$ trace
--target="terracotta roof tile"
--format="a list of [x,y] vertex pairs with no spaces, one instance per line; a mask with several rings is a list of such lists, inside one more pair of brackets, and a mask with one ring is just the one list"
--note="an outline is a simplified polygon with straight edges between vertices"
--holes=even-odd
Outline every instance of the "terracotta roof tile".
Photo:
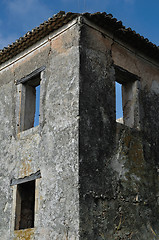
[[23,51],[27,48],[29,47],[46,36],[50,33],[66,24],[67,23],[78,16],[78,14],[74,13],[69,13],[71,12],[66,13],[62,11],[50,18],[39,26],[39,27],[34,28],[32,31],[28,31],[23,37],[21,37],[18,39],[13,43],[7,47],[5,47],[1,50],[0,51],[0,64],[1,64],[6,61],[15,56],[19,53]]
[[112,15],[111,14],[101,13],[90,14],[88,13],[84,13],[83,16],[84,16],[91,21],[110,32],[113,33],[114,37],[120,40],[129,44],[138,51],[142,52],[147,55],[147,56],[152,58],[155,60],[159,61],[159,47],[152,43],[146,38],[145,38],[131,29],[132,28],[125,28],[122,23],[121,21],[117,21],[117,19],[112,17]]
[[0,50],[0,64],[1,64],[8,60],[32,45],[46,36],[50,33],[66,24],[70,21],[74,19],[79,16],[83,16],[87,19],[108,31],[112,33],[115,36],[113,37],[129,44],[137,50],[144,53],[148,56],[158,61],[159,61],[159,47],[149,41],[148,39],[141,36],[130,28],[125,28],[122,23],[115,18],[113,18],[112,14],[106,14],[105,12],[101,13],[99,12],[91,14],[89,13],[85,13],[81,14],[68,12],[68,14],[62,11],[60,12],[41,24],[39,26],[28,32],[22,37],[16,40],[15,42]]

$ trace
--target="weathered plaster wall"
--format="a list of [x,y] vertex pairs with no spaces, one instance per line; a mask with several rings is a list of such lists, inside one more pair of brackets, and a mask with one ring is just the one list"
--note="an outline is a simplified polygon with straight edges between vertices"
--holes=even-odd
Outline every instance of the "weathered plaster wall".
[[[84,25],[82,29],[80,54],[81,58],[80,79],[80,233],[81,239],[141,239],[157,239],[159,234],[158,221],[159,208],[158,207],[158,157],[158,108],[159,104],[158,95],[158,81],[159,71],[156,63],[150,63],[150,59],[144,59],[131,51],[116,43],[110,38],[102,32],[94,28]],[[114,89],[115,71],[114,64],[119,66],[132,73],[138,76],[140,80],[136,88],[138,96],[131,104],[136,104],[136,107],[138,116],[134,115],[134,128],[126,127],[125,125],[117,124],[115,120],[115,101]]]
[[[131,139],[129,147],[129,152],[128,156],[129,166],[125,168],[130,170],[128,171],[129,177],[127,189],[131,188],[133,195],[136,193],[138,201],[135,209],[134,210],[134,220],[130,217],[132,225],[132,239],[157,239],[159,234],[158,221],[159,208],[158,203],[158,160],[159,138],[159,118],[158,114],[159,108],[159,68],[158,63],[154,63],[152,59],[146,59],[146,56],[129,51],[118,45],[114,44],[112,48],[112,54],[115,64],[119,65],[140,77],[139,102],[139,111],[140,131],[138,134],[134,132],[136,139],[135,141]],[[138,154],[138,149],[142,149],[142,159]],[[131,141],[134,141],[133,146]],[[132,212],[131,216],[133,216]]]
[[[158,183],[158,178],[156,168],[154,161],[153,155],[150,150],[150,145],[144,136],[143,132],[133,129],[127,128],[124,126],[117,124],[117,143],[116,154],[112,159],[111,164],[113,169],[115,170],[118,184],[116,204],[115,209],[114,222],[116,226],[114,230],[114,237],[123,239],[158,239],[158,217],[159,211],[157,197],[156,195],[158,191],[157,187]],[[148,162],[148,154],[150,158]],[[147,149],[145,152],[145,146]]]
[[104,42],[100,33],[84,25],[83,25],[81,30],[80,49],[80,124],[79,128],[80,134],[79,156],[80,180],[80,235],[81,239],[101,239],[106,236],[107,227],[107,218],[105,210],[106,198],[113,198],[113,190],[114,186],[112,184],[114,178],[110,166],[109,159],[115,147],[115,82],[114,73],[112,65],[113,63],[109,49]]
[[[3,71],[0,76],[0,82],[1,86],[0,90],[1,118],[0,138],[1,144],[0,148],[1,160],[1,167],[0,171],[1,181],[1,202],[0,207],[1,213],[0,240],[21,239],[36,239],[40,240],[49,239],[78,239],[78,230],[79,220],[78,211],[79,207],[78,194],[78,120],[79,85],[78,81],[79,75],[79,32],[78,25],[70,27],[67,31],[60,34],[46,45],[25,57],[9,68]],[[36,204],[35,229],[16,231],[14,233],[14,219],[15,210],[13,204],[14,200],[13,195],[14,187],[10,187],[10,180],[13,178],[22,178],[36,172],[40,169],[42,177],[36,185],[36,197],[38,193],[38,198]],[[21,92],[19,92],[19,85],[15,86],[14,81],[22,78],[41,66],[46,66],[45,70],[42,74],[40,104],[40,125],[36,127],[17,134],[19,113],[19,101]]]
[[[159,129],[158,124],[159,90],[159,72],[157,63],[150,63],[151,58],[146,60],[138,56],[133,50],[129,51],[106,35],[104,31],[99,30],[96,26],[88,26],[79,19],[78,23],[70,23],[62,28],[63,32],[57,31],[57,37],[49,36],[49,42],[35,51],[31,50],[41,44],[43,40],[27,50],[25,57],[11,65],[0,73],[0,116],[1,120],[0,135],[0,154],[1,158],[0,181],[1,198],[0,211],[1,215],[0,230],[0,239],[5,240],[27,239],[50,240],[58,239],[81,240],[125,239],[142,240],[158,239],[159,231],[158,210],[158,159]],[[123,68],[139,77],[138,96],[135,100],[138,111],[137,124],[132,128],[116,123],[115,114],[115,78],[116,74],[114,64]],[[41,73],[40,126],[19,133],[19,128],[20,88],[15,82],[42,66],[46,66],[45,70]],[[36,172],[40,169],[42,177],[36,181],[35,228],[26,230],[14,231],[16,186],[10,187],[11,178],[22,178]],[[33,52],[27,55],[27,51]]]

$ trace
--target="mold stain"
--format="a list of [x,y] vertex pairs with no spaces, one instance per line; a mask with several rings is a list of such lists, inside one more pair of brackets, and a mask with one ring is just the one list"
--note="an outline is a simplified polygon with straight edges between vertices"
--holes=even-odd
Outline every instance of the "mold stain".
[[12,240],[33,240],[34,238],[34,229],[33,228],[29,228],[29,229],[22,230],[18,230],[14,231],[14,239]]
[[127,160],[124,165],[128,169],[128,173],[126,174],[129,179],[129,177],[128,176],[133,174],[140,178],[142,178],[145,170],[145,164],[143,150],[142,141],[141,143],[139,138],[138,140],[137,138],[130,135],[127,135],[123,140],[123,153],[126,157],[127,155]]

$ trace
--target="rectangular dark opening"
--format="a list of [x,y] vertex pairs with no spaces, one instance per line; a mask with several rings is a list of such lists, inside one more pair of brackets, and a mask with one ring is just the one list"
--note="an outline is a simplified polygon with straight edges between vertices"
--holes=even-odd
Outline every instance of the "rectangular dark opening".
[[35,199],[35,180],[20,184],[17,185],[16,204],[15,223],[15,230],[26,229],[35,227],[34,226],[34,217]]

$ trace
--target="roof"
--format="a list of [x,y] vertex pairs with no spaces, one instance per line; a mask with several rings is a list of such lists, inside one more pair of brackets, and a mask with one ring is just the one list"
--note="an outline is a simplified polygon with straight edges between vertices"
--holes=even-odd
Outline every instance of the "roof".
[[126,28],[121,21],[119,21],[110,14],[104,13],[106,12],[101,13],[99,12],[91,14],[92,13],[85,13],[81,14],[68,12],[68,13],[61,11],[59,13],[50,18],[39,26],[28,32],[22,37],[21,37],[13,43],[7,47],[3,48],[0,52],[0,64],[1,64],[15,56],[26,49],[46,36],[50,33],[58,29],[72,20],[79,16],[84,16],[86,19],[112,33],[114,37],[120,40],[129,44],[133,47],[138,51],[142,52],[155,60],[159,61],[159,47],[152,43],[146,38],[138,34],[130,28]]

